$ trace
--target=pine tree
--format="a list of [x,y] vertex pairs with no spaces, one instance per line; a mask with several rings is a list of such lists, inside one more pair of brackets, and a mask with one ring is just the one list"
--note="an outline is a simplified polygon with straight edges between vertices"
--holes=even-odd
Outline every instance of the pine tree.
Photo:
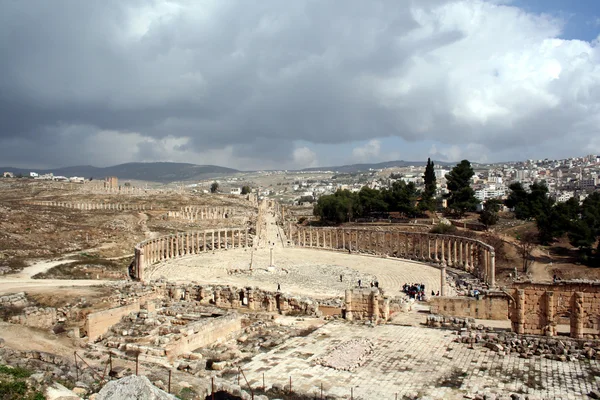
[[419,203],[419,209],[421,212],[426,211],[435,211],[435,197],[437,185],[436,182],[436,178],[434,168],[434,163],[428,158],[426,167],[425,172],[423,177],[425,185],[425,189],[422,195],[421,200]]
[[466,211],[474,211],[479,202],[475,197],[475,193],[470,184],[470,179],[474,176],[474,172],[469,161],[467,160],[463,160],[453,168],[446,176],[448,190],[450,191],[448,198],[448,207],[457,213],[459,217],[463,216]]

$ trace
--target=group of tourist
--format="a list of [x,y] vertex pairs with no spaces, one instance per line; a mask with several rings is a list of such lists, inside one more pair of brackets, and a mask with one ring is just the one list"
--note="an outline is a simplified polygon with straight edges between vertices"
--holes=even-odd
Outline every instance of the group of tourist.
[[407,283],[403,285],[403,292],[407,295],[412,299],[415,299],[419,301],[423,301],[425,296],[425,284],[421,283],[417,283],[409,284]]

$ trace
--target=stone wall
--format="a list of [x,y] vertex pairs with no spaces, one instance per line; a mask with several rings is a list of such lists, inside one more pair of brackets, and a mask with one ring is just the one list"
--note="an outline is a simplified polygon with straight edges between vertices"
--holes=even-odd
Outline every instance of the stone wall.
[[193,300],[198,301],[202,304],[212,304],[220,308],[243,309],[254,311],[259,311],[289,313],[295,313],[314,316],[319,315],[319,307],[317,302],[308,298],[290,295],[278,292],[270,292],[254,288],[239,288],[228,286],[190,285],[169,285],[166,289],[166,293],[171,299],[176,301],[185,300]]
[[85,327],[89,341],[94,341],[106,333],[114,325],[120,321],[123,316],[127,315],[131,312],[140,311],[140,303],[136,302],[131,304],[93,313],[87,315]]
[[35,328],[44,329],[51,329],[58,321],[57,311],[56,308],[48,307],[37,307],[26,307],[21,314],[11,317],[10,322],[13,323]]
[[522,282],[515,283],[515,288],[512,293],[513,299],[510,304],[510,318],[512,322],[513,331],[520,334],[531,334],[553,336],[557,335],[557,325],[568,324],[570,329],[570,336],[576,338],[600,338],[600,281],[561,281],[556,283],[544,283]]
[[231,334],[239,332],[242,327],[242,319],[240,315],[230,314],[221,317],[198,321],[197,323],[191,324],[185,327],[186,332],[181,332],[180,338],[171,342],[165,346],[166,356],[172,359],[182,354],[190,353],[199,348],[227,339]]
[[348,320],[370,320],[376,323],[388,321],[389,317],[389,308],[390,303],[388,297],[382,295],[379,288],[367,288],[363,289],[349,289],[345,291],[345,302],[342,311],[342,316]]
[[[300,226],[288,223],[286,227],[286,239],[296,246],[347,252],[367,253],[431,263],[440,266],[442,270],[442,282],[445,281],[445,266],[449,266],[467,271],[478,277],[490,287],[495,287],[495,253],[493,247],[477,240],[449,235],[439,235],[426,233],[412,232],[382,231],[369,229],[319,228]],[[442,286],[442,295],[445,295],[445,286]]]
[[478,300],[471,297],[433,297],[430,299],[431,313],[446,316],[451,316],[463,318],[470,318],[494,320],[508,320],[509,297],[502,293],[497,293],[491,292]]
[[208,230],[180,233],[173,235],[164,236],[144,241],[136,245],[134,250],[135,258],[132,271],[130,271],[131,276],[139,280],[144,280],[144,269],[151,265],[162,261],[209,251],[233,249],[236,248],[246,248],[252,246],[252,241],[247,228],[236,227],[214,230]]

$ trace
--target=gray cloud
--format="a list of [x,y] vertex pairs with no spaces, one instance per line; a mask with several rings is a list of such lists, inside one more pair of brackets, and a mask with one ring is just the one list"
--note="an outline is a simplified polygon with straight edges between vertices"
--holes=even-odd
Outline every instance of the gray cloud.
[[314,165],[316,154],[309,148],[298,149],[294,143],[333,144],[398,136],[409,142],[432,140],[449,147],[438,154],[455,155],[461,146],[487,150],[492,160],[497,152],[558,138],[570,132],[591,151],[600,145],[594,138],[600,104],[600,57],[596,43],[558,40],[561,22],[526,13],[514,7],[476,0],[340,1],[170,1],[151,0],[86,2],[0,1],[0,158],[6,163],[51,166],[79,163],[105,164],[138,160],[169,160],[219,164],[244,168]]

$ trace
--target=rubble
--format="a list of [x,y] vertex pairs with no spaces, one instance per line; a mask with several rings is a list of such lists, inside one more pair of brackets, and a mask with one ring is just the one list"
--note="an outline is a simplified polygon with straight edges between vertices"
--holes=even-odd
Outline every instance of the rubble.
[[135,376],[131,375],[120,379],[116,381],[112,381],[106,384],[100,391],[96,397],[96,400],[126,400],[133,399],[156,400],[177,400],[175,396],[171,395],[156,387],[144,376]]

